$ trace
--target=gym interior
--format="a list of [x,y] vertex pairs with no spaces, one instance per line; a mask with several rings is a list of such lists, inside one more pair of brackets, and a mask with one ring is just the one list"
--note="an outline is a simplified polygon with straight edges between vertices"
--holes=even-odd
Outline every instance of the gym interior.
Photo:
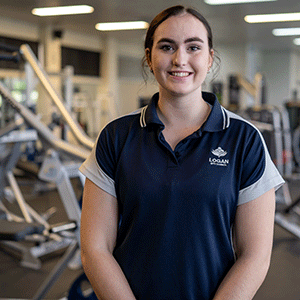
[[[80,215],[82,191],[85,179],[78,169],[90,152],[101,129],[111,120],[145,106],[158,88],[151,73],[145,68],[146,82],[143,75],[142,62],[144,54],[143,46],[147,25],[157,13],[170,6],[178,4],[194,7],[204,15],[212,26],[214,37],[214,47],[221,61],[220,65],[216,64],[203,85],[203,90],[214,92],[223,106],[253,123],[263,134],[273,161],[286,182],[276,193],[275,231],[271,265],[265,281],[255,296],[254,300],[300,300],[300,71],[300,4],[299,0],[229,1],[190,0],[186,1],[150,1],[97,0],[75,1],[69,0],[51,1],[18,1],[0,0],[0,248],[0,299],[95,299],[90,286],[83,272],[80,256]],[[144,29],[103,31],[97,23],[143,21]],[[47,15],[39,14],[38,8],[51,6],[71,6],[80,5],[78,14]],[[251,16],[273,14],[289,18],[285,20],[251,21]]]

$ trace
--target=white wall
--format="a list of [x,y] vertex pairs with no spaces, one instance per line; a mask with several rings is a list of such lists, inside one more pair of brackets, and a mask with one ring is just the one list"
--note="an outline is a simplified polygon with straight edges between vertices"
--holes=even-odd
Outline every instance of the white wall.
[[[139,98],[149,98],[158,91],[158,87],[154,79],[153,80],[153,75],[149,73],[149,79],[145,82],[142,76],[142,61],[144,54],[143,42],[142,40],[134,44],[127,43],[129,44],[119,43],[119,57],[128,58],[129,65],[123,65],[124,70],[120,70],[122,77],[119,78],[119,104],[120,102],[119,112],[122,114],[126,114],[135,110],[139,107]],[[135,69],[135,74],[132,74],[129,69]],[[127,69],[130,76],[125,77]]]
[[290,98],[293,98],[293,91],[296,90],[297,92],[297,97],[299,100],[300,96],[300,53],[298,52],[292,52],[290,58],[290,88],[289,86],[290,95],[289,93]]
[[290,97],[290,51],[284,50],[280,51],[270,50],[263,50],[262,71],[265,74],[267,87],[267,95],[268,103],[271,105],[279,106]]
[[219,54],[221,61],[221,66],[219,74],[217,78],[217,79],[227,83],[228,79],[228,76],[234,74],[244,74],[246,65],[244,64],[246,63],[245,58],[245,48],[244,46],[232,45],[233,46],[227,45],[221,45],[216,48]]
[[[265,75],[267,88],[267,102],[271,105],[281,106],[284,102],[292,97],[292,91],[297,88],[298,94],[298,98],[300,98],[300,56],[299,52],[293,52],[286,50],[265,50],[261,51],[257,50],[255,54],[257,60],[257,64],[256,68],[257,72],[261,72]],[[219,74],[215,80],[223,83],[224,87],[223,94],[224,104],[228,104],[228,93],[229,83],[228,79],[231,74],[240,74],[246,77],[250,82],[255,78],[249,78],[253,75],[251,71],[252,66],[249,66],[249,61],[251,64],[251,59],[249,59],[249,49],[247,46],[227,45],[220,45],[216,47],[221,59],[221,68]],[[246,92],[241,93],[242,100],[247,102],[249,105],[248,97]]]
[[122,114],[126,114],[135,110],[139,107],[139,98],[149,98],[159,90],[156,84],[152,83],[152,80],[148,80],[147,85],[143,80],[125,79],[121,79],[120,82],[119,88],[120,97],[121,97],[120,101],[121,107],[120,105],[120,110]]
[[12,19],[1,16],[0,19],[0,35],[2,36],[14,38],[19,39],[25,39],[35,41],[39,39],[39,28],[37,25],[26,22],[19,21],[15,19]]
[[[216,53],[219,57],[221,61],[220,64],[220,68],[217,77],[213,80],[216,82],[221,82],[223,85],[223,95],[222,104],[226,106],[229,101],[228,97],[229,91],[229,75],[243,74],[244,76],[245,70],[245,47],[236,45],[217,45],[216,48],[217,52]],[[208,76],[203,86],[203,90],[211,91],[211,85],[213,76],[216,75],[212,71]],[[213,68],[213,70],[216,66],[216,63]]]

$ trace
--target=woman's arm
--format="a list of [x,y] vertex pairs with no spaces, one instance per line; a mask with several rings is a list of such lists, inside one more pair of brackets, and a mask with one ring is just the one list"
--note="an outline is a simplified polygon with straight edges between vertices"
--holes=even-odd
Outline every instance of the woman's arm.
[[233,242],[237,257],[237,260],[224,279],[219,287],[213,300],[248,300],[252,299],[264,280],[269,268],[273,241],[275,202],[275,193],[273,188],[255,200],[238,206],[233,231]]
[[97,297],[102,300],[134,300],[135,298],[125,277],[120,267],[114,258],[112,254],[115,246],[118,226],[118,206],[117,199],[96,186],[92,181],[86,179],[83,195],[83,203],[81,219],[81,255],[83,267]]

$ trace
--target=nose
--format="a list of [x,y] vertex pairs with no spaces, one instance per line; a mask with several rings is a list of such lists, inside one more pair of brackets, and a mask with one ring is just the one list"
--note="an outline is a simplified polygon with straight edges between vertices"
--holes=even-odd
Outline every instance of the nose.
[[179,48],[174,52],[173,61],[173,65],[178,67],[185,66],[187,62],[187,55],[183,49]]

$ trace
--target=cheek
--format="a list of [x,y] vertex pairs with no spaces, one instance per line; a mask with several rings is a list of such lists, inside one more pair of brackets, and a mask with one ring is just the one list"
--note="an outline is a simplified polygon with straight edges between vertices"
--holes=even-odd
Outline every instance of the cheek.
[[152,63],[151,65],[154,72],[156,71],[157,72],[163,69],[164,67],[164,61],[160,60],[158,57],[154,56],[152,56]]
[[202,57],[198,59],[198,65],[197,63],[198,69],[201,69],[201,71],[207,72],[207,70],[211,65],[212,62],[210,57],[206,56],[208,57]]

